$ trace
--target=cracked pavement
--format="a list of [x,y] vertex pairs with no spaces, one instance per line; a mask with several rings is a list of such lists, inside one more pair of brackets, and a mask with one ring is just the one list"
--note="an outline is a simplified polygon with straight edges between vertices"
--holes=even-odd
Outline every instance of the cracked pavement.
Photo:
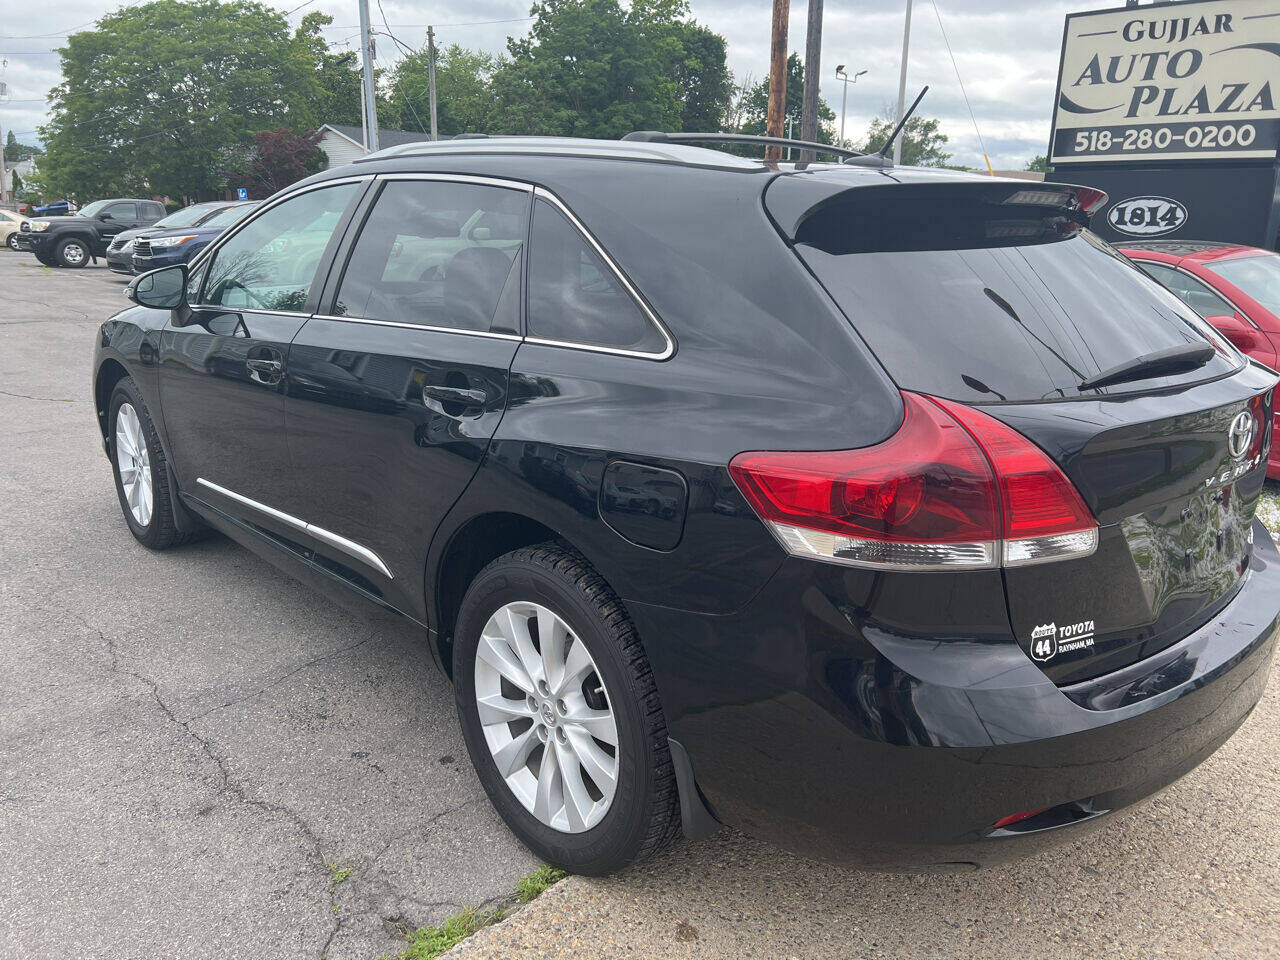
[[[403,949],[402,929],[439,921],[462,908],[501,900],[536,863],[493,813],[468,763],[447,682],[436,671],[420,631],[386,614],[339,608],[224,538],[212,538],[157,555],[134,543],[123,521],[94,419],[90,389],[93,338],[99,322],[124,305],[121,280],[99,266],[76,271],[42,269],[30,255],[0,250],[0,430],[5,451],[0,469],[4,508],[0,539],[0,956],[20,958],[328,958],[368,960]],[[352,873],[339,884],[332,875],[345,867]]]

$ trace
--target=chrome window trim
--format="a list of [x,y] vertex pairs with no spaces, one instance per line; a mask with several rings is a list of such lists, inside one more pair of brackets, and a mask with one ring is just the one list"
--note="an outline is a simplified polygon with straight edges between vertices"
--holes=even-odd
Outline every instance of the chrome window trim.
[[675,352],[675,341],[665,325],[644,299],[609,253],[562,200],[549,190],[535,185],[533,192],[535,198],[541,198],[552,204],[570,223],[587,242],[608,267],[646,318],[653,324],[665,341],[666,347],[658,353],[528,336],[526,315],[526,342],[541,345],[556,346],[601,353],[661,361],[669,359]]
[[378,181],[398,181],[413,180],[455,182],[498,187],[516,190],[527,193],[534,192],[536,188],[532,183],[482,175],[424,172],[420,173],[410,172],[401,173],[384,173],[373,175]]
[[308,534],[363,562],[381,573],[388,579],[393,579],[393,575],[379,556],[372,550],[330,531],[273,508],[200,477],[196,480],[197,485],[202,486],[271,517],[285,524]]
[[524,340],[520,335],[498,332],[480,331],[438,326],[351,316],[343,316],[323,314],[316,314],[311,317],[317,320],[325,320],[426,331],[516,341]]
[[189,308],[193,310],[216,311],[227,313],[278,316],[288,316],[306,318],[310,318],[312,314],[302,312],[241,307],[218,304],[189,304]]

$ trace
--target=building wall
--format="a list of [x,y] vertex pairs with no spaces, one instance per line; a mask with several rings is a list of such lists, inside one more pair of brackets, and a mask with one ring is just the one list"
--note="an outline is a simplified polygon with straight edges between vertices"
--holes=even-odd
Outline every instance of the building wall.
[[327,157],[327,169],[347,164],[368,153],[362,146],[354,144],[344,137],[326,128],[318,145]]

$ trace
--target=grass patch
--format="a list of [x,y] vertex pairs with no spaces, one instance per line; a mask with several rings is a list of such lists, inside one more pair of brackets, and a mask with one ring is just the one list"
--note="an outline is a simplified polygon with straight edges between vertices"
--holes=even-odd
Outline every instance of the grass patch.
[[516,891],[516,898],[525,905],[540,895],[547,889],[567,876],[565,871],[544,864],[536,870],[524,876],[517,882]]
[[[503,919],[511,912],[510,905],[487,909],[467,908],[439,925],[420,928],[407,934],[408,948],[400,954],[400,960],[432,960],[478,931]],[[566,871],[544,865],[517,881],[515,893],[507,904],[526,904],[535,899],[551,886],[567,876]]]

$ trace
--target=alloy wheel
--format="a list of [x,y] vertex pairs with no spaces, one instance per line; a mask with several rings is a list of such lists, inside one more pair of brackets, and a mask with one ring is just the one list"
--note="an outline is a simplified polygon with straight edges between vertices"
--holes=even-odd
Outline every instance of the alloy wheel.
[[85,259],[86,253],[85,248],[77,242],[73,241],[65,243],[62,251],[62,255],[65,261],[70,265],[79,265]]
[[478,645],[474,668],[476,705],[484,736],[500,775],[523,806],[542,824],[565,833],[582,833],[599,823],[609,809],[617,784],[619,768],[619,736],[611,701],[590,652],[569,625],[551,609],[531,602],[512,602],[497,610],[484,627]]
[[150,523],[154,505],[152,483],[152,475],[148,451],[139,417],[133,406],[128,402],[121,404],[117,412],[115,434],[115,450],[118,473],[125,498],[134,519],[140,526],[145,527]]

